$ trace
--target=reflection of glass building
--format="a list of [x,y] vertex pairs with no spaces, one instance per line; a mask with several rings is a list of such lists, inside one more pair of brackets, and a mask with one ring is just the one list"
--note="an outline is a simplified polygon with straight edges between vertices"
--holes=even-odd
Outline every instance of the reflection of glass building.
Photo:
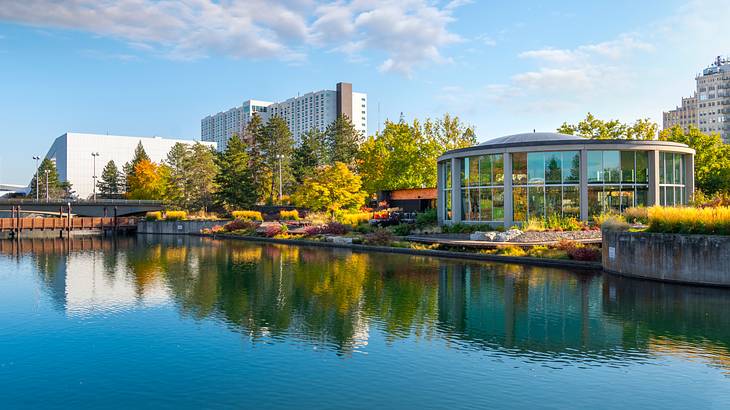
[[526,133],[497,138],[475,146],[446,152],[438,159],[438,214],[440,223],[480,223],[503,224],[507,227],[535,218],[546,218],[555,215],[588,220],[591,216],[610,211],[619,212],[631,206],[678,205],[687,203],[694,189],[694,151],[683,144],[661,141],[615,140],[596,140],[556,133]]

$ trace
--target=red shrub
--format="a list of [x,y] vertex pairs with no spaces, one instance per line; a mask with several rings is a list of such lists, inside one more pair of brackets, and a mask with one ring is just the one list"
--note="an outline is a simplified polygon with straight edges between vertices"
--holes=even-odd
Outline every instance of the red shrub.
[[256,224],[252,223],[254,222],[239,220],[235,220],[226,224],[223,228],[226,232],[230,232],[243,230],[248,231],[254,231],[256,228]]
[[569,257],[574,260],[581,261],[601,261],[601,250],[598,248],[590,246],[586,246],[584,247],[578,247],[567,250]]
[[263,236],[271,238],[282,233],[283,229],[280,225],[268,225],[263,233]]

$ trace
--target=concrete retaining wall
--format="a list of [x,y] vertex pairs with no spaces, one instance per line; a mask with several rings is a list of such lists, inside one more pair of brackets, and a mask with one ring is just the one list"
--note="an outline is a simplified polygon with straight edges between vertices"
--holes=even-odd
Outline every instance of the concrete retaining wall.
[[228,221],[219,221],[142,221],[137,226],[137,233],[144,234],[161,234],[178,235],[199,234],[202,229],[209,229],[217,225],[225,225]]
[[674,282],[721,286],[730,286],[730,236],[669,234],[634,232],[626,232],[611,230],[603,230],[602,261],[604,270],[622,275]]

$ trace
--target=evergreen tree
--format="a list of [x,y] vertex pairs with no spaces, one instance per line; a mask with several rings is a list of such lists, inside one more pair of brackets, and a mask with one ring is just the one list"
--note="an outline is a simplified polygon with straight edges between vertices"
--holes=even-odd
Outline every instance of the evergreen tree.
[[325,134],[317,129],[312,128],[301,136],[301,140],[298,146],[293,150],[292,167],[292,172],[297,183],[300,184],[308,177],[313,175],[315,168],[326,164],[328,156],[326,148]]
[[186,209],[195,210],[206,210],[212,205],[216,187],[215,179],[219,172],[215,151],[211,148],[199,143],[195,143],[189,150],[186,166],[186,185],[187,199],[184,205]]
[[294,180],[291,170],[291,164],[294,142],[292,134],[285,120],[279,116],[274,116],[268,122],[264,128],[262,135],[262,140],[259,146],[261,157],[263,164],[263,168],[270,178],[270,184],[269,199],[270,203],[274,203],[275,194],[278,197],[279,187],[279,176],[281,172],[282,192],[289,192],[289,187],[293,186]]
[[[38,198],[42,200],[46,199],[46,194],[48,191],[48,198],[52,200],[66,198],[72,196],[71,183],[60,181],[59,175],[55,163],[48,158],[44,158],[38,169],[38,173],[34,175],[30,183],[31,189],[28,197],[36,198],[36,186],[38,186]],[[46,178],[46,171],[49,172]],[[38,185],[36,182],[38,179]]]
[[229,210],[244,209],[249,209],[254,206],[257,201],[256,192],[256,188],[252,177],[254,173],[250,167],[250,159],[247,151],[247,147],[239,136],[234,134],[229,140],[225,151],[218,156],[218,164],[219,172],[215,174],[214,182],[217,186],[217,190],[214,195],[215,201],[221,206]]
[[259,115],[254,113],[244,132],[243,140],[247,145],[247,153],[249,157],[249,168],[251,171],[252,183],[255,189],[256,202],[263,202],[270,194],[270,185],[269,187],[270,176],[266,167],[264,158],[262,152],[262,145],[265,139],[264,132],[264,125]]
[[168,153],[165,161],[170,170],[169,183],[165,199],[168,203],[173,204],[187,208],[185,205],[189,202],[188,180],[191,176],[189,171],[191,154],[187,145],[180,143],[175,143]]
[[325,132],[325,138],[328,151],[328,163],[340,162],[344,163],[353,169],[355,162],[360,143],[364,140],[362,134],[356,130],[349,118],[343,115],[339,115],[327,128]]
[[130,188],[129,184],[130,178],[134,178],[135,169],[138,164],[143,161],[151,161],[144,148],[140,140],[135,150],[134,156],[131,162],[127,162],[123,167],[124,176],[125,184],[125,192],[130,192]]
[[120,188],[121,176],[118,168],[113,160],[110,160],[106,165],[102,171],[101,180],[97,182],[97,186],[99,193],[102,197],[111,197],[120,194]]

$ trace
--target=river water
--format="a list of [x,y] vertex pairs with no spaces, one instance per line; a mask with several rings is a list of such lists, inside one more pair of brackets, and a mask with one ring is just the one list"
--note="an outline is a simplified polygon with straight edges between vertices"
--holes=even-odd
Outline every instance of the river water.
[[0,241],[0,408],[202,408],[233,407],[268,408],[730,408],[730,290],[661,284],[596,274],[506,264],[469,262],[414,256],[194,238],[138,236],[112,239],[88,238]]

